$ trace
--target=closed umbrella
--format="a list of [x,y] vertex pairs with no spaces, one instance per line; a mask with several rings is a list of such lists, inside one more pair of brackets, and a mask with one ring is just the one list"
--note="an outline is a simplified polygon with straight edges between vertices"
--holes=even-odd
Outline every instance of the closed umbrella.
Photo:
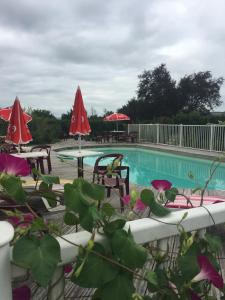
[[[115,113],[111,114],[105,117],[104,120],[105,121],[113,122],[118,121],[123,121],[130,120],[130,117],[124,114],[120,113]],[[117,124],[117,131],[118,129],[118,122]]]
[[81,136],[84,135],[88,135],[92,131],[91,130],[84,105],[80,87],[78,86],[75,97],[73,109],[71,119],[70,127],[69,131],[69,135],[78,135],[79,137],[79,152],[81,149]]
[[28,127],[27,124],[32,118],[30,115],[28,119],[22,110],[19,99],[16,96],[16,98],[13,105],[11,109],[11,111],[7,133],[5,140],[6,142],[17,145],[24,144],[26,144],[32,141],[32,137]]
[[[12,111],[12,107],[7,107],[5,108],[0,108],[0,118],[1,118],[6,121],[9,121],[11,116]],[[32,119],[32,117],[28,114],[24,112],[23,113],[26,123],[30,122]],[[18,99],[17,96],[16,99]]]

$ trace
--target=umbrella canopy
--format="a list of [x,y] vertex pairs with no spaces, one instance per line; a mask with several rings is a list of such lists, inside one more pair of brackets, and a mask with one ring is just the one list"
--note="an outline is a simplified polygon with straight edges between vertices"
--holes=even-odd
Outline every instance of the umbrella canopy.
[[[105,121],[113,122],[117,121],[115,122],[120,121],[126,121],[130,120],[130,117],[124,114],[120,113],[115,113],[111,114],[105,117],[104,120]],[[118,131],[118,123],[116,123],[116,127]]]
[[69,135],[88,135],[91,131],[91,130],[87,116],[87,115],[86,111],[84,107],[83,100],[81,92],[80,87],[78,86],[75,97],[75,99],[72,113],[70,127],[69,131]]
[[104,118],[105,121],[119,121],[130,120],[130,117],[124,114],[120,113],[114,113],[110,115],[109,115]]
[[16,98],[13,105],[11,109],[11,113],[5,141],[9,143],[16,144],[16,145],[29,143],[32,139],[29,129],[27,125],[27,119],[24,114],[21,107],[19,99],[16,96]]
[[[6,107],[8,108],[4,108],[0,109],[0,118],[1,118],[6,121],[10,121],[10,119],[12,111],[12,107]],[[32,119],[32,117],[26,113],[24,111],[23,113],[26,123],[30,122]],[[16,99],[18,99],[17,96]]]
[[91,130],[87,116],[86,110],[85,110],[82,96],[81,91],[79,86],[78,86],[75,97],[73,109],[71,119],[69,133],[69,135],[79,135],[79,151],[81,148],[81,135],[88,135],[91,131]]

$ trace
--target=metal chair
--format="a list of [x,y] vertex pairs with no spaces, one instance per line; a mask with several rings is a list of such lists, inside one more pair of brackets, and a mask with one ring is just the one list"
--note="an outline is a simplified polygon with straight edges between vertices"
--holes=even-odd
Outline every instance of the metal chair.
[[51,159],[50,154],[51,150],[51,146],[49,145],[38,145],[31,148],[31,152],[38,151],[43,151],[47,152],[48,156],[47,157],[43,157],[35,159],[32,159],[31,165],[32,164],[39,170],[40,168],[41,172],[41,173],[45,174],[44,164],[44,160],[48,161],[47,162],[48,174],[50,174],[52,170]]
[[93,178],[92,182],[94,183],[97,176],[97,183],[99,183],[101,179],[107,172],[108,165],[111,163],[114,164],[116,160],[120,165],[122,162],[123,156],[122,154],[114,153],[112,154],[107,154],[99,157],[96,161],[94,167],[93,174]]

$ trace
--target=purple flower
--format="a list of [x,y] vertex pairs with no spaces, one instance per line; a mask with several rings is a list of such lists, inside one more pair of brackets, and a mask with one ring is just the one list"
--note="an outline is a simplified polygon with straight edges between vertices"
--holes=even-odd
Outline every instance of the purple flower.
[[141,212],[142,210],[143,212],[146,208],[146,205],[142,202],[140,198],[138,198],[135,204],[134,209]]
[[34,216],[32,214],[28,213],[26,214],[11,216],[10,215],[7,219],[7,221],[13,225],[14,227],[18,226],[22,228],[27,228],[32,222],[34,218]]
[[192,280],[192,282],[197,282],[203,280],[207,280],[211,282],[214,286],[220,289],[222,289],[224,284],[222,276],[221,276],[210,262],[207,256],[206,256],[200,255],[202,256],[198,256],[197,260],[201,270],[200,271]]
[[124,205],[129,205],[129,204],[131,200],[131,196],[129,195],[124,195],[126,196],[122,197],[122,202],[123,200]]
[[70,273],[73,269],[72,264],[68,264],[64,266],[64,273],[66,274]]
[[194,291],[190,290],[189,291],[191,299],[192,300],[201,300],[203,299],[199,297]]
[[172,184],[172,183],[167,180],[153,180],[151,183],[154,188],[160,192],[162,192],[171,188]]
[[30,168],[28,163],[25,159],[12,156],[12,155],[4,153],[1,153],[0,156],[0,172],[3,172],[8,174],[9,175],[20,176],[26,176],[30,174]]
[[13,289],[13,300],[30,300],[31,298],[31,291],[29,287],[25,285],[22,286],[18,288]]

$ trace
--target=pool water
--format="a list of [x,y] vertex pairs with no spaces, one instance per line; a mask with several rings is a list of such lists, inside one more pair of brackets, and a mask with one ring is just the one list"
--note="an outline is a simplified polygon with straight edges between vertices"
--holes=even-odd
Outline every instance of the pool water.
[[[124,154],[123,165],[128,165],[130,168],[130,182],[142,186],[149,186],[151,181],[155,179],[166,179],[173,183],[173,186],[180,188],[194,188],[197,186],[203,187],[205,182],[208,178],[210,173],[210,168],[213,162],[209,160],[185,156],[181,156],[164,152],[155,151],[138,148],[96,148],[95,150],[103,152],[106,154],[113,153],[119,153]],[[218,190],[225,190],[225,164],[221,163],[214,175],[207,189]],[[96,160],[96,157],[88,157],[84,159],[84,163],[93,166]],[[189,177],[190,171],[194,176],[193,180]]]

